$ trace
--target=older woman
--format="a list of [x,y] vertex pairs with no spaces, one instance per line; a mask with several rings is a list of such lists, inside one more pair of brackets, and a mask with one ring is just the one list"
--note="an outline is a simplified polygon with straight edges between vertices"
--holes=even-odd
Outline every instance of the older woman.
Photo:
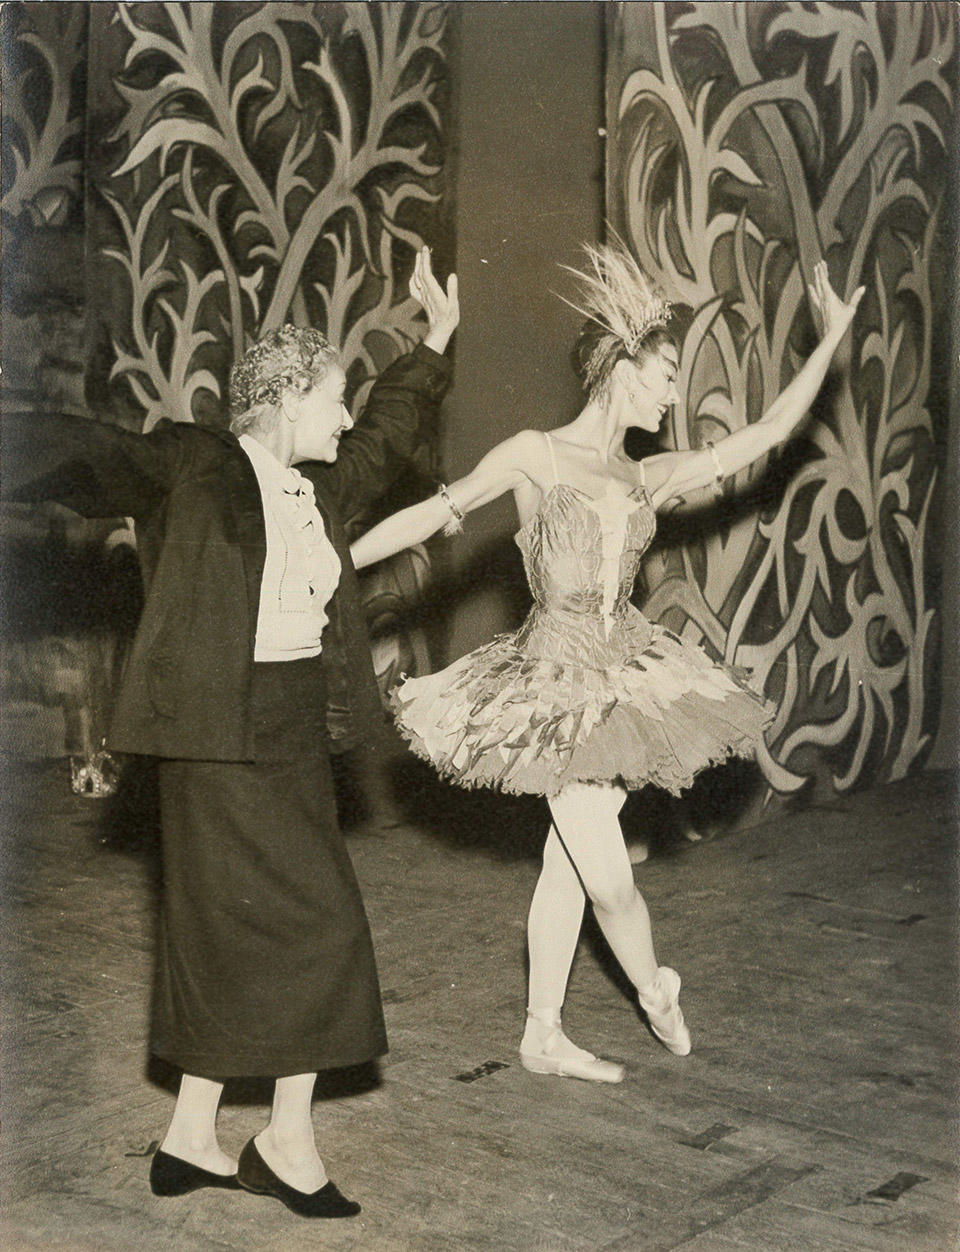
[[[334,348],[316,331],[283,326],[252,347],[231,372],[231,433],[166,422],[142,436],[103,423],[40,415],[4,423],[4,493],[17,500],[54,499],[86,515],[134,516],[145,583],[145,607],[120,691],[108,742],[115,750],[159,756],[164,876],[151,1043],[153,1052],[184,1071],[173,1119],[151,1166],[151,1186],[163,1196],[215,1185],[272,1195],[305,1217],[346,1217],[360,1210],[328,1180],[313,1137],[310,1102],[317,1070],[366,1062],[387,1049],[374,958],[361,895],[337,824],[328,750],[371,735],[380,710],[341,516],[384,491],[416,446],[421,421],[447,389],[448,367],[441,354],[459,319],[455,276],[443,292],[424,249],[417,257],[410,290],[428,311],[429,331],[423,344],[388,368],[376,383],[356,430],[343,402],[345,375]],[[224,1078],[247,1075],[276,1078],[271,1120],[236,1159],[218,1146],[216,1118]]]
[[461,522],[464,514],[512,490],[521,525],[517,535],[535,604],[520,631],[493,640],[437,674],[405,681],[395,693],[397,723],[415,750],[454,782],[545,795],[552,817],[528,923],[530,966],[527,1022],[520,1049],[521,1061],[532,1072],[620,1082],[625,1070],[572,1044],[561,1029],[561,1011],[587,894],[606,938],[632,984],[654,1034],[676,1055],[689,1053],[691,1040],[679,1004],[680,977],[656,959],[647,906],[636,888],[618,817],[628,790],[652,783],[677,794],[704,767],[728,756],[751,754],[770,716],[761,697],[734,671],[640,614],[628,599],[641,557],[655,533],[657,511],[744,468],[789,437],[802,420],[854,315],[862,288],[845,304],[830,288],[824,262],[815,271],[810,300],[822,323],[822,340],[792,382],[758,421],[701,450],[660,453],[634,464],[623,451],[627,427],[656,431],[677,398],[678,351],[668,330],[670,306],[622,248],[588,249],[592,269],[580,276],[587,323],[581,355],[588,402],[573,422],[549,432],[525,430],[493,449],[470,474],[433,497],[384,521],[352,545],[358,569]]

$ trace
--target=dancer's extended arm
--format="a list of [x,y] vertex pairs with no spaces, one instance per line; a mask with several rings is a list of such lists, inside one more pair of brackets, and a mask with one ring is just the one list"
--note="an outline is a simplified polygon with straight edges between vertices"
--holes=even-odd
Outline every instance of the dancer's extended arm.
[[351,547],[351,555],[357,569],[380,561],[406,548],[423,542],[449,523],[455,516],[450,503],[461,514],[465,514],[520,486],[530,478],[525,468],[533,455],[535,432],[523,431],[492,448],[469,474],[451,484],[446,490],[450,504],[441,493],[397,512],[360,537]]
[[758,421],[716,442],[713,449],[664,453],[645,460],[646,479],[654,504],[658,507],[730,475],[751,464],[791,436],[804,417],[822,385],[833,357],[852,321],[864,290],[861,286],[845,304],[832,289],[828,280],[826,263],[822,261],[815,266],[814,280],[809,289],[812,303],[819,313],[823,328],[822,339],[796,376]]

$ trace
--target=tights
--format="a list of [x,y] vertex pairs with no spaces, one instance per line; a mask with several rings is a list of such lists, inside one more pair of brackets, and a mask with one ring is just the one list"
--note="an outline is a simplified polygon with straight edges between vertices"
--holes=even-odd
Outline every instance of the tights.
[[557,1024],[580,931],[586,896],[590,898],[599,925],[629,980],[640,990],[650,986],[658,970],[647,907],[634,882],[632,869],[618,818],[627,795],[621,787],[575,783],[550,800],[552,822],[544,848],[543,867],[533,896],[528,922],[530,972],[528,1006],[530,1019],[524,1045],[532,1046],[543,1040],[544,1031]]
[[[307,1073],[276,1078],[270,1122],[256,1137],[257,1150],[269,1167],[286,1183],[309,1194],[324,1185],[327,1179],[322,1161],[317,1152],[311,1118],[311,1100],[317,1074]],[[209,1079],[184,1074],[171,1124],[162,1145],[163,1151],[216,1173],[231,1174],[236,1172],[237,1163],[220,1150],[216,1133],[216,1120],[223,1084]]]

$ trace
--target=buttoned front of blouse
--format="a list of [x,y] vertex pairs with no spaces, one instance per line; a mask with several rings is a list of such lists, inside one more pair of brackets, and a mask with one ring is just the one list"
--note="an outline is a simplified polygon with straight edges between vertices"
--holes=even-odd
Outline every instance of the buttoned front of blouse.
[[322,518],[316,506],[313,485],[293,467],[284,467],[265,446],[249,435],[242,435],[238,441],[255,471],[262,499],[266,536],[266,556],[261,585],[254,654],[254,661],[283,661],[315,656],[321,652],[321,636],[328,619],[326,607],[337,587],[341,571],[341,563],[325,531]]

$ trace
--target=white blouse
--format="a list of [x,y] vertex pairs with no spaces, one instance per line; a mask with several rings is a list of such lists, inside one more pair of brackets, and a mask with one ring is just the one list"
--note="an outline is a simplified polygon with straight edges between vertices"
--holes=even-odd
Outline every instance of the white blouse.
[[252,464],[260,489],[266,529],[266,557],[261,584],[254,656],[256,662],[293,660],[318,655],[321,651],[321,636],[328,619],[325,609],[339,582],[341,563],[324,529],[323,520],[316,506],[313,486],[296,469],[284,467],[262,443],[246,433],[238,441]]

